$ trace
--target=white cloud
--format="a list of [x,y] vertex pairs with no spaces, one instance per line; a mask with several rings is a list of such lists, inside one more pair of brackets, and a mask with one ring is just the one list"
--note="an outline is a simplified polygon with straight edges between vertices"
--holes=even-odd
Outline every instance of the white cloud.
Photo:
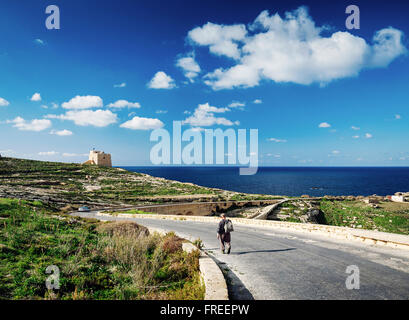
[[225,113],[231,110],[227,108],[219,108],[211,106],[207,103],[205,104],[198,105],[198,106],[195,110],[193,115],[189,117],[182,122],[184,124],[189,124],[194,127],[199,127],[203,126],[206,127],[216,125],[220,125],[231,126],[235,124],[238,125],[239,121],[233,122],[223,117],[215,117],[214,113]]
[[185,77],[186,77],[191,81],[189,82],[193,82],[195,77],[197,77],[201,70],[200,66],[199,65],[195,60],[195,58],[193,54],[190,55],[185,57],[183,57],[178,59],[176,65],[177,66],[183,69]]
[[238,45],[238,43],[245,40],[247,33],[245,25],[239,24],[229,26],[219,25],[209,22],[202,27],[198,27],[188,32],[188,38],[195,44],[203,46],[208,46],[211,53],[218,55],[223,55],[235,59],[240,58],[240,51]]
[[[262,11],[249,28],[250,33],[247,35],[245,25],[236,25],[226,26],[208,23],[189,32],[187,37],[197,44],[209,46],[210,52],[215,54],[224,55],[237,59],[237,64],[225,69],[219,67],[205,76],[205,83],[215,90],[237,87],[253,87],[259,85],[262,80],[269,80],[279,83],[291,82],[303,85],[309,85],[313,83],[326,84],[337,79],[357,76],[364,68],[375,68],[386,67],[399,56],[406,53],[406,49],[402,43],[403,33],[399,30],[390,27],[376,32],[370,45],[364,39],[347,32],[338,31],[326,36],[322,35],[324,30],[328,32],[330,28],[316,26],[305,7],[301,7],[291,12],[286,12],[283,18],[277,13],[270,15],[268,11]],[[236,37],[228,36],[235,33]]]
[[175,87],[176,86],[173,79],[164,72],[162,71],[158,71],[154,76],[150,82],[148,83],[148,87],[154,89],[171,89]]
[[351,138],[358,139],[359,137],[359,135],[356,135]]
[[163,122],[158,119],[149,118],[145,118],[136,116],[130,120],[120,125],[120,127],[129,129],[134,130],[147,130],[156,129],[160,128],[164,126]]
[[262,102],[262,100],[260,99],[256,99],[252,102],[255,104],[261,104]]
[[103,110],[99,109],[94,111],[93,110],[69,111],[62,115],[47,115],[46,118],[52,118],[64,120],[69,120],[73,121],[77,125],[82,126],[86,126],[105,127],[109,125],[117,122],[117,115],[109,110]]
[[245,107],[246,104],[243,102],[234,101],[227,106],[230,108]]
[[58,154],[60,152],[52,151],[48,151],[44,152],[39,152],[38,155],[43,156],[54,156]]
[[182,113],[187,114],[191,114],[191,112],[187,110],[186,110]]
[[340,154],[340,151],[336,150],[334,150],[333,149],[332,154],[337,155],[335,154]]
[[319,124],[319,128],[328,128],[332,126],[328,123],[326,122],[325,122]]
[[41,45],[45,45],[45,42],[41,39],[38,38],[34,40],[35,43]]
[[34,93],[30,100],[33,101],[38,102],[36,101],[41,101],[42,99],[40,93]]
[[356,130],[360,130],[360,128],[355,126],[352,126],[351,129]]
[[395,118],[396,120],[400,120],[402,118],[401,115],[397,114],[396,113]]
[[103,100],[98,96],[93,96],[89,95],[85,96],[81,96],[77,95],[77,96],[71,99],[67,102],[62,103],[62,107],[65,109],[87,109],[97,107],[102,107],[103,105]]
[[137,102],[133,102],[135,103],[129,102],[126,100],[118,100],[114,103],[109,103],[107,107],[112,108],[139,108],[142,106]]
[[373,135],[369,133],[366,133],[365,136],[365,138],[369,139],[373,137]]
[[53,130],[49,133],[53,135],[64,136],[71,136],[73,133],[69,130],[66,129],[62,130],[58,130],[60,131],[54,130]]
[[14,127],[22,131],[33,131],[38,132],[44,130],[48,128],[52,125],[51,121],[47,119],[36,119],[29,121],[24,120],[22,117],[17,117],[13,120],[7,120],[6,123],[14,123],[13,127]]
[[117,88],[121,88],[126,87],[127,84],[125,82],[118,84],[114,84],[114,86],[112,87]]
[[390,27],[388,28],[382,29],[376,32],[373,38],[374,44],[371,49],[372,56],[371,57],[370,66],[375,68],[378,67],[387,67],[394,59],[403,54],[404,54],[408,51],[402,43],[403,32],[399,30]]
[[0,150],[0,155],[4,157],[4,156],[8,157],[12,157],[17,155],[17,152],[11,149],[6,149],[8,150]]
[[278,143],[283,143],[287,142],[287,140],[274,138],[269,138],[268,141],[270,141]]
[[8,106],[10,103],[6,100],[5,99],[0,97],[0,106]]
[[166,110],[158,110],[154,113],[159,114],[165,114],[169,112]]

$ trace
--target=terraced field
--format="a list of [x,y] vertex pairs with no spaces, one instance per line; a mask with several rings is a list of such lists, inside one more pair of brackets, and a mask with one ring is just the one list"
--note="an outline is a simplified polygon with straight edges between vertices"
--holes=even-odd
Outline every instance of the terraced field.
[[8,158],[0,158],[0,197],[30,200],[38,200],[52,204],[59,208],[69,205],[76,207],[85,204],[95,206],[160,203],[168,201],[213,200],[211,201],[223,200],[234,194],[221,190],[202,187],[188,183],[183,183],[154,177],[144,174],[131,172],[118,168],[106,168],[88,165],[60,163]]

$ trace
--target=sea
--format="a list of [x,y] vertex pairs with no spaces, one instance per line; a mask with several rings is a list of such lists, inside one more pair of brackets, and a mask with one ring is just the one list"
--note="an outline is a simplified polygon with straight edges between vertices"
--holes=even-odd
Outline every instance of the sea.
[[129,171],[144,173],[154,176],[184,182],[190,182],[198,185],[246,193],[294,196],[308,195],[313,196],[321,196],[328,195],[339,196],[343,195],[366,196],[375,194],[384,196],[392,195],[396,192],[409,192],[409,167],[260,167],[256,175],[248,176],[240,176],[238,167],[165,167],[161,166],[153,167],[128,167],[123,168]]

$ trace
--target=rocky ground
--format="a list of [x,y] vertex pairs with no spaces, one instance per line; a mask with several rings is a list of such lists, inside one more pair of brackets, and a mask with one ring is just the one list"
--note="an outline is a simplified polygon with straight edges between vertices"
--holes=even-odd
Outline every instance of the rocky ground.
[[227,199],[236,193],[222,190],[202,187],[189,183],[183,183],[154,177],[144,174],[131,172],[118,168],[105,168],[87,165],[60,163],[8,158],[0,158],[0,197],[7,198],[14,198],[34,201],[38,200],[58,207],[87,205],[92,206],[119,206],[132,204],[140,204],[159,203],[173,201],[218,201]]
[[320,200],[309,200],[299,199],[286,202],[281,205],[276,209],[268,216],[268,220],[274,220],[294,222],[311,223],[316,223],[325,224],[325,216],[320,209]]
[[346,227],[404,234],[409,234],[409,202],[401,203],[393,202],[384,197],[371,196],[372,202],[368,202],[368,197],[350,197],[337,197],[305,198],[290,199],[279,206],[268,216],[269,220],[306,223],[313,223]]

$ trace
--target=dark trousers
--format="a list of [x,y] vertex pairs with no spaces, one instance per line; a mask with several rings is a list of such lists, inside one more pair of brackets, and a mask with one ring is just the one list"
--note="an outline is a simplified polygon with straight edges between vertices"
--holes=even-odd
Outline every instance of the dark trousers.
[[230,253],[231,245],[231,237],[229,231],[228,233],[218,234],[218,238],[220,243],[220,248],[223,252],[226,248]]

